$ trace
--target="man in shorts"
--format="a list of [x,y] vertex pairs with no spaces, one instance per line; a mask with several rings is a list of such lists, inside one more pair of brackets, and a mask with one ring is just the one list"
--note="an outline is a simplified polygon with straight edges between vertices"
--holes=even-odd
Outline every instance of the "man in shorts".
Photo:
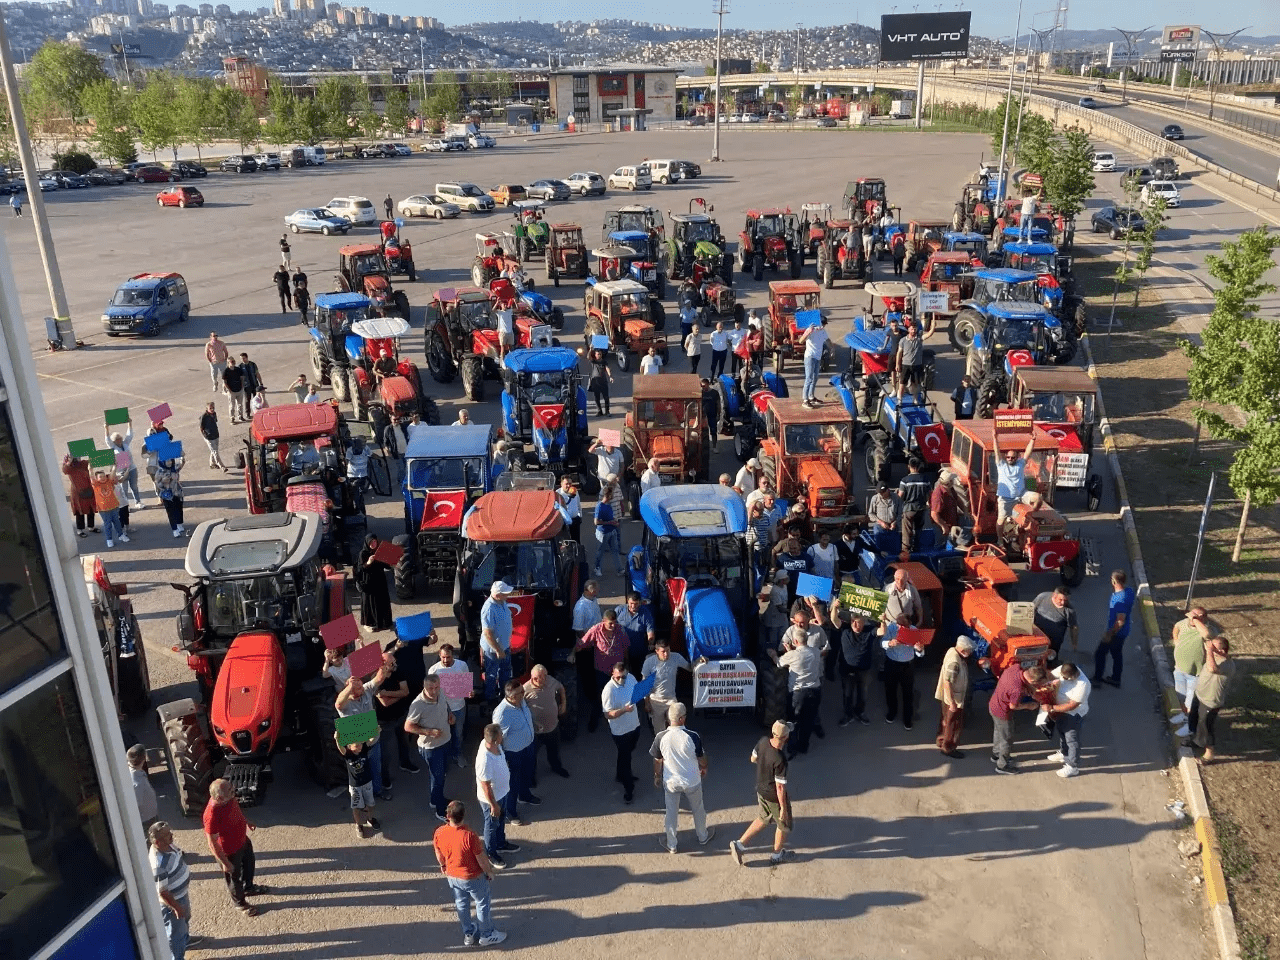
[[758,805],[758,815],[738,840],[729,842],[729,850],[739,865],[743,864],[744,849],[752,838],[772,823],[776,825],[774,848],[769,860],[772,865],[781,864],[794,854],[783,846],[794,824],[787,780],[786,744],[793,727],[789,722],[777,721],[773,725],[770,737],[761,738],[751,755],[751,760],[756,766],[756,789]]
[[[358,835],[362,840],[371,836],[370,827],[374,831],[380,830],[380,822],[370,814],[376,806],[372,781],[373,772],[368,749],[369,745],[360,741],[345,747],[338,743],[338,748],[347,766],[352,812]],[[339,741],[335,732],[335,744]]]

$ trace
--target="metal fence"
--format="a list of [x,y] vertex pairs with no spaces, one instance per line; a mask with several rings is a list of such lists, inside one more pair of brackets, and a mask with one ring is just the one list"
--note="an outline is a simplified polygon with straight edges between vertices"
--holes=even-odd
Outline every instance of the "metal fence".
[[1267,118],[1254,113],[1220,108],[1214,111],[1221,121],[1230,126],[1257,136],[1280,142],[1280,119]]

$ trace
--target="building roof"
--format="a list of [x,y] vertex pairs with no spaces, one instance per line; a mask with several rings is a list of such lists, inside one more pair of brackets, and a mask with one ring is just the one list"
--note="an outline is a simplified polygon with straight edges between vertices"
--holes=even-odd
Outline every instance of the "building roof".
[[661,65],[632,62],[613,62],[586,66],[578,66],[550,71],[550,76],[565,75],[577,75],[586,74],[590,75],[619,73],[621,72],[655,74],[667,74],[676,75],[680,72],[676,67]]
[[488,455],[493,432],[493,426],[481,424],[458,426],[441,426],[431,425],[415,428],[406,448],[405,455],[407,459],[483,457]]
[[513,373],[547,373],[558,372],[577,368],[579,358],[575,350],[565,347],[546,347],[534,349],[517,349],[507,354],[504,359],[505,367]]
[[656,487],[643,494],[640,503],[640,514],[647,527],[657,535],[683,538],[716,536],[744,533],[746,528],[746,508],[743,499],[730,487],[707,484],[686,485]]

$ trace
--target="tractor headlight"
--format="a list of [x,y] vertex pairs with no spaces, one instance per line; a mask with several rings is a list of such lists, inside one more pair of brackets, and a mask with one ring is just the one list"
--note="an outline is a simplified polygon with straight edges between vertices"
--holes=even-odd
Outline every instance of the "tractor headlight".
[[265,732],[270,729],[271,723],[271,718],[266,718],[260,722],[257,729],[259,733]]

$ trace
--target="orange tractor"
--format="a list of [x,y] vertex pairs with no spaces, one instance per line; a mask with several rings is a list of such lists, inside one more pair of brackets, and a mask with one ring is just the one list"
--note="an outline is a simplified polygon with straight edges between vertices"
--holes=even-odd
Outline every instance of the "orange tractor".
[[[821,287],[812,280],[772,281],[769,286],[769,308],[763,318],[762,331],[763,352],[774,356],[775,370],[782,374],[786,359],[802,359],[804,348],[798,341],[805,328],[821,320]],[[828,369],[832,361],[829,342],[824,350],[822,370]]]
[[961,617],[976,643],[978,657],[997,679],[1009,666],[1016,665],[1023,669],[1046,664],[1050,650],[1050,639],[1015,607],[1011,609],[1008,598],[1018,578],[1005,561],[1005,554],[998,547],[988,544],[976,544],[968,549],[964,558],[964,592],[961,598]]
[[773,396],[768,399],[764,420],[765,434],[755,455],[778,497],[789,500],[804,499],[815,524],[841,525],[857,518],[852,499],[854,425],[841,405],[833,405],[811,408],[798,399],[787,399]]
[[708,482],[710,467],[711,426],[703,415],[701,380],[695,374],[665,374],[661,376],[637,377],[633,382],[632,409],[626,416],[622,444],[630,453],[625,489],[634,517],[639,517],[640,485],[638,480],[652,458],[658,460],[658,471],[663,485]]
[[339,272],[336,278],[337,292],[349,292],[362,294],[370,299],[381,313],[396,313],[408,321],[410,317],[409,302],[404,292],[393,289],[384,248],[378,244],[344,245],[339,251],[340,257]]

